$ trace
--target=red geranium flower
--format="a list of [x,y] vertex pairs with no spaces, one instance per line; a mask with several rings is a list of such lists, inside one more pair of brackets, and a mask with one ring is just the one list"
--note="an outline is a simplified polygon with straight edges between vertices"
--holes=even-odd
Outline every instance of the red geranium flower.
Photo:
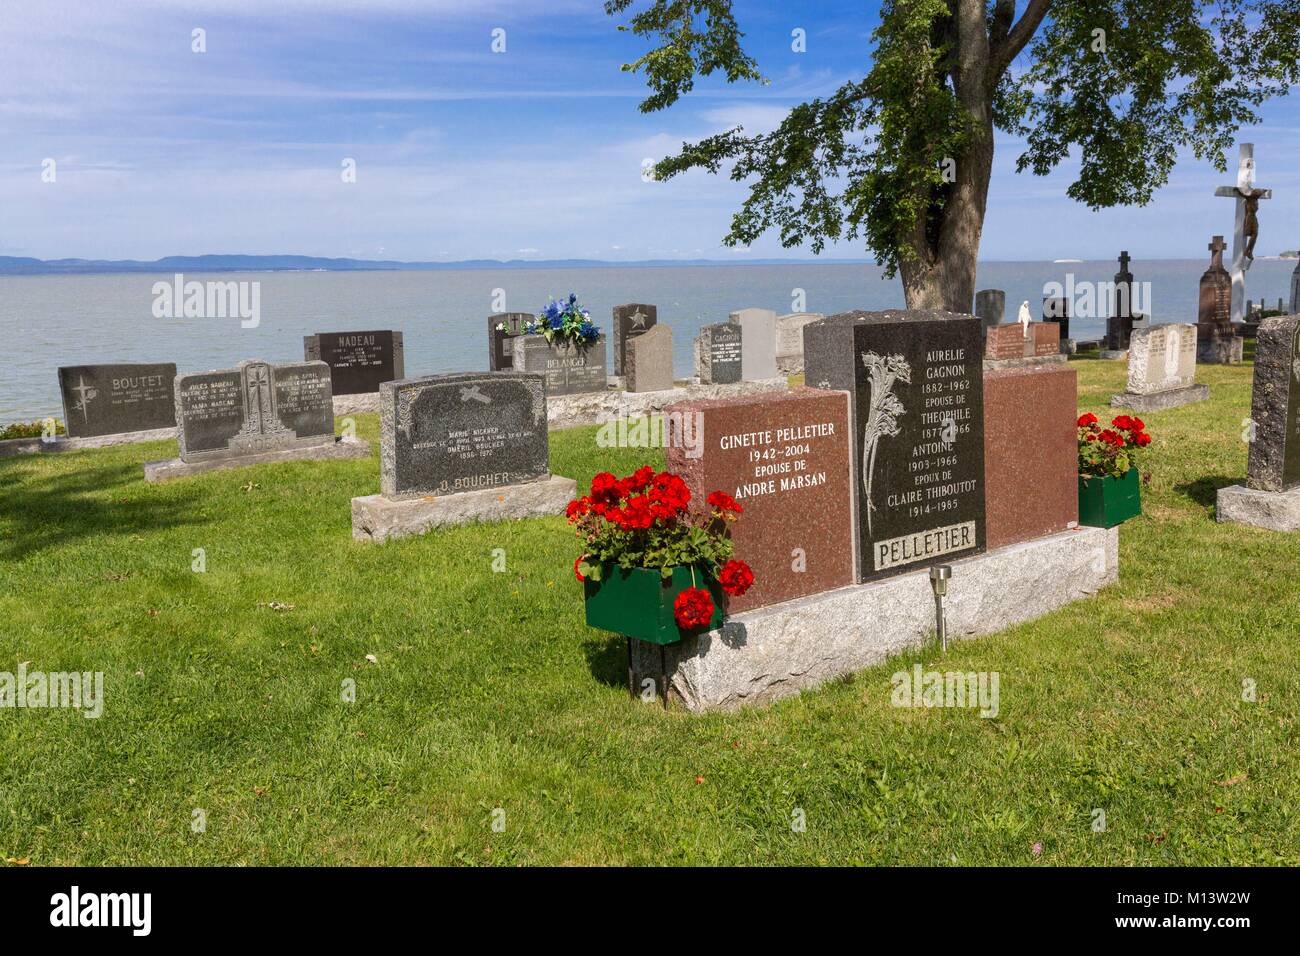
[[738,514],[743,512],[742,507],[737,504],[733,497],[726,493],[719,490],[709,494],[706,500],[708,504],[721,511],[730,511]]
[[1087,427],[1096,424],[1098,420],[1097,416],[1092,413],[1086,413],[1077,419],[1077,427]]
[[1145,447],[1151,443],[1151,437],[1148,433],[1142,432],[1135,435],[1134,438],[1135,443],[1140,447]]
[[714,605],[711,597],[706,590],[696,587],[691,587],[680,592],[674,602],[674,618],[681,629],[691,629],[707,625],[714,612]]
[[601,472],[594,476],[591,487],[591,497],[593,501],[602,501],[607,503],[617,499],[617,479],[610,472]]
[[722,568],[719,575],[720,584],[726,593],[733,596],[743,595],[753,583],[754,577],[751,569],[743,560],[731,559]]
[[566,509],[566,514],[569,520],[573,521],[587,513],[591,505],[590,497],[584,496],[570,502]]

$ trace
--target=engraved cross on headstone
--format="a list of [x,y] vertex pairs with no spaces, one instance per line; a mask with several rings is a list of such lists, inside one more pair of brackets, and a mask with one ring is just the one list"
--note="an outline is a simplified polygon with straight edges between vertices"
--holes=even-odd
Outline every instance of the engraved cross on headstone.
[[84,380],[84,375],[79,378],[79,384],[73,390],[79,394],[80,400],[76,403],[75,407],[83,412],[83,419],[88,421],[88,401],[96,395],[95,390],[91,387],[85,385]]
[[1230,320],[1235,323],[1243,321],[1244,315],[1245,282],[1244,273],[1251,265],[1251,257],[1247,256],[1248,232],[1257,234],[1258,225],[1254,220],[1254,211],[1259,200],[1272,198],[1272,189],[1256,189],[1254,185],[1255,177],[1255,163],[1253,157],[1253,143],[1241,143],[1239,147],[1239,166],[1236,186],[1216,188],[1215,196],[1236,199],[1236,207],[1232,266],[1230,270],[1232,286]]
[[264,432],[272,413],[270,374],[267,365],[250,365],[245,371],[246,381],[248,419],[253,431]]

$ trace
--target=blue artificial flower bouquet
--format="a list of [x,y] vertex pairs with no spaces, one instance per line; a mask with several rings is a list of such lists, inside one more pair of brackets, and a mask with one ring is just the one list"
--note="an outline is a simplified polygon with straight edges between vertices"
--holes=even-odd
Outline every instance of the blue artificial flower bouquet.
[[552,344],[572,344],[582,347],[595,342],[600,333],[599,328],[592,323],[589,312],[578,304],[576,294],[571,293],[567,300],[551,300],[534,321],[525,324],[524,332],[530,334],[541,334]]

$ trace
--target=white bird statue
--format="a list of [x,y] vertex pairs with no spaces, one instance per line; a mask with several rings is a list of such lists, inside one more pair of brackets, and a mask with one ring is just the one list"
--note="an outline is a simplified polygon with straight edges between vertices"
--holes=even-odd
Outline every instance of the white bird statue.
[[1029,332],[1029,326],[1033,320],[1029,308],[1029,302],[1026,300],[1021,303],[1018,315],[1018,322],[1022,325],[1023,333],[1027,338]]

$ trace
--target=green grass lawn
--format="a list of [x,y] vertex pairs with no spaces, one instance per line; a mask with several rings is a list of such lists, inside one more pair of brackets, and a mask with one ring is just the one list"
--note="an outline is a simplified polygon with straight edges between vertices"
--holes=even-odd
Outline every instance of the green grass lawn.
[[[360,415],[360,434],[377,445],[372,460],[259,466],[151,486],[142,482],[142,461],[175,455],[174,442],[0,461],[0,669],[104,671],[106,708],[98,721],[69,710],[0,710],[0,857],[36,864],[1300,864],[1300,588],[1300,537],[1214,523],[1214,490],[1244,476],[1251,369],[1199,367],[1211,401],[1145,417],[1154,435],[1143,516],[1121,528],[1121,582],[1097,597],[1000,634],[900,659],[764,709],[697,716],[627,699],[622,639],[586,628],[572,567],[576,544],[563,518],[461,528],[378,546],[350,540],[349,498],[378,491],[377,420]],[[1000,714],[890,707],[890,674],[913,663],[1001,674]],[[625,472],[659,454],[598,449],[587,428],[552,434],[552,469],[584,483],[601,469]],[[1080,407],[1101,413],[1123,383],[1125,364],[1079,359]],[[205,549],[207,573],[191,571],[195,548]],[[340,700],[346,679],[356,681],[356,703]],[[1255,681],[1256,702],[1242,700],[1245,679]],[[493,572],[494,550],[504,550],[506,571]],[[1105,832],[1092,830],[1095,809],[1105,811]],[[204,811],[206,830],[193,832],[194,810]],[[797,809],[807,817],[803,833],[790,826]]]

